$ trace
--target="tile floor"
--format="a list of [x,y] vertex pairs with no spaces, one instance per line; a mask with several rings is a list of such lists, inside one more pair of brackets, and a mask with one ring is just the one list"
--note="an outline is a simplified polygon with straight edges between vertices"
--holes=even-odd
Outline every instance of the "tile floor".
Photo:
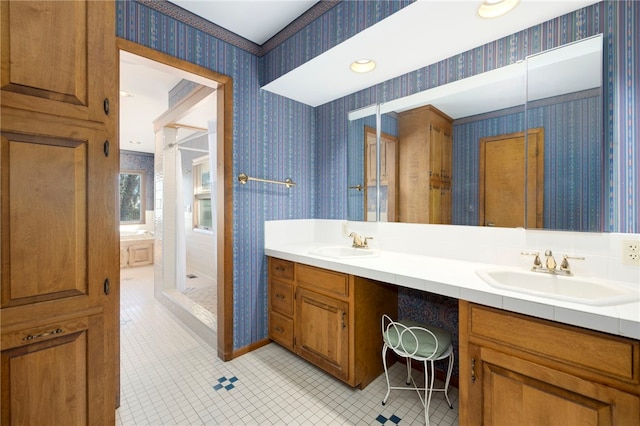
[[[153,299],[153,267],[122,269],[121,300],[121,406],[117,411],[117,425],[366,425],[423,424],[423,409],[415,392],[393,390],[386,405],[380,405],[387,388],[383,374],[364,390],[352,389],[274,343],[228,362],[219,361],[214,350],[175,319],[171,313]],[[458,425],[457,389],[452,387],[449,394],[455,409],[449,409],[442,393],[434,393],[431,406],[431,425]],[[404,382],[405,369],[398,363],[391,368],[392,380],[398,384]]]

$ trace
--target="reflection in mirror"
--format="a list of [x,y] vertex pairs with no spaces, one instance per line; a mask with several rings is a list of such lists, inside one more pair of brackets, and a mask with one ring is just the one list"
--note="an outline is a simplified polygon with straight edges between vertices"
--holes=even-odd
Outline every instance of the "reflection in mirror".
[[[536,55],[534,59],[506,66],[379,105],[384,123],[386,116],[393,115],[397,124],[396,131],[382,131],[398,137],[398,206],[396,221],[411,222],[600,231],[602,139],[602,109],[600,92],[602,36],[589,39]],[[375,127],[375,105],[351,112],[349,118],[348,180],[351,187],[366,181],[365,126]],[[415,152],[406,146],[407,137],[403,122],[411,122],[410,117],[426,113],[420,110],[431,110],[440,121],[424,125],[426,117],[413,119],[423,146]],[[373,197],[353,189],[349,189],[349,220],[381,220],[364,214],[365,200]],[[588,86],[576,87],[556,79],[565,75],[574,83],[578,76],[590,75]],[[552,92],[557,87],[572,88],[573,94]],[[548,68],[560,59],[569,67]],[[499,217],[494,211],[509,214],[508,218]],[[407,209],[412,202],[414,212],[410,215]],[[440,144],[424,142],[439,139]],[[560,173],[572,176],[567,181]],[[411,200],[411,194],[420,194]],[[585,55],[592,57],[586,62]]]
[[348,149],[348,212],[349,220],[360,221],[397,221],[398,179],[397,114],[383,114],[380,121],[381,125],[380,144],[381,148],[380,163],[381,172],[380,189],[380,218],[377,217],[377,165],[376,116],[372,115],[349,122]]
[[121,171],[120,176],[120,224],[144,224],[144,198],[143,171]]
[[542,217],[538,221],[538,227],[563,230],[598,232],[602,229],[603,158],[602,95],[601,91],[602,67],[602,35],[527,57],[527,128],[532,129],[543,129],[545,150],[543,186],[544,194],[543,209],[538,212]]

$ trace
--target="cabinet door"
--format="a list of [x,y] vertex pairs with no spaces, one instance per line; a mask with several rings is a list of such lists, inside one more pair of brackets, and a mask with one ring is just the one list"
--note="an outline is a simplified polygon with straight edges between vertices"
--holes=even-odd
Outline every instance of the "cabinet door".
[[126,268],[128,265],[128,246],[124,245],[120,245],[120,268]]
[[128,263],[131,267],[149,265],[153,263],[153,245],[150,243],[145,243],[143,244],[134,244],[129,247],[128,252]]
[[589,381],[490,349],[482,348],[481,360],[483,373],[482,394],[483,425],[512,425],[533,426],[542,425],[555,426],[578,425],[627,425],[636,424],[640,418],[640,397]]
[[446,180],[451,179],[452,157],[452,151],[451,135],[449,129],[441,128],[435,125],[430,125],[430,177]]
[[348,347],[349,337],[348,319],[349,307],[347,303],[333,298],[321,295],[309,290],[298,288],[295,324],[296,347],[299,355],[333,375],[344,380],[348,379],[348,367],[349,351]]
[[2,1],[0,5],[2,42],[1,49],[2,77],[1,75],[2,105],[76,118],[102,122],[105,118],[105,99],[109,99],[111,113],[116,112],[118,99],[109,93],[107,81],[113,80],[116,72],[115,63],[115,20],[112,2],[94,1]]
[[3,378],[2,395],[2,424],[29,425],[69,425],[106,424],[110,421],[96,408],[103,404],[105,388],[104,376],[97,378],[94,371],[101,371],[105,362],[105,353],[103,345],[103,333],[102,314],[53,323],[11,333],[4,333],[2,337],[1,372]]
[[[110,1],[1,1],[0,5],[1,59],[0,103],[2,116],[0,149],[1,245],[0,327],[2,342],[2,424],[114,424],[119,384],[119,283],[117,221],[118,164],[115,29],[115,3]],[[103,101],[111,98],[109,114],[104,112]]]

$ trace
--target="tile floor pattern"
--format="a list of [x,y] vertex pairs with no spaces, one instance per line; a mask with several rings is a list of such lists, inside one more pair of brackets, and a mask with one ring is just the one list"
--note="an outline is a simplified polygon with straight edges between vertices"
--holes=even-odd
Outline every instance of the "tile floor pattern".
[[[352,389],[281,347],[273,343],[228,362],[219,361],[214,350],[180,323],[162,306],[153,299],[153,267],[122,269],[121,298],[121,406],[117,411],[117,425],[375,425],[424,425],[423,409],[415,392],[393,390],[386,405],[380,405],[387,388],[383,374],[364,390]],[[431,425],[458,425],[457,388],[451,388],[450,396],[455,408],[449,409],[442,393],[434,393],[431,406]],[[400,384],[404,381],[405,367],[397,362],[391,369],[394,383]]]
[[[187,287],[182,293],[211,313],[216,314],[217,310],[217,288],[213,286],[209,286],[200,288],[191,287]],[[187,281],[186,285],[189,285],[189,281]]]

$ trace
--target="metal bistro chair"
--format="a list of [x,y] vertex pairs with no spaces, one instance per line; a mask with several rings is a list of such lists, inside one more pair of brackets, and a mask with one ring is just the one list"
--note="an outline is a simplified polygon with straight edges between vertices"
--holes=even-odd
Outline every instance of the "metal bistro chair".
[[[424,407],[425,424],[429,426],[429,407],[433,391],[443,391],[449,407],[453,408],[448,396],[448,389],[454,361],[451,333],[438,327],[409,320],[394,321],[385,313],[382,317],[382,331],[384,343],[382,351],[382,356],[387,384],[387,392],[382,402],[384,406],[392,389],[405,390],[416,390]],[[386,351],[390,348],[399,356],[406,358],[407,372],[406,385],[413,383],[413,387],[391,387],[389,379],[386,358]],[[434,389],[434,380],[435,376],[434,361],[440,360],[449,357],[447,374],[444,388]],[[423,362],[425,375],[425,387],[418,388],[411,374],[411,359]],[[420,391],[424,391],[424,400],[422,396]]]

